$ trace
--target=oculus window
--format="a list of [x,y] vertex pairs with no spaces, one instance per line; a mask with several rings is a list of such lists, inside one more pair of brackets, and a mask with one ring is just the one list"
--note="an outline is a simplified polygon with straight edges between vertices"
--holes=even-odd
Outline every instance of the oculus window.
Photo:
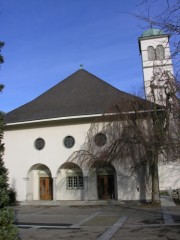
[[45,144],[45,143],[44,139],[40,138],[37,138],[35,141],[35,148],[38,150],[42,150],[44,148]]
[[74,146],[75,142],[74,138],[71,136],[66,136],[64,139],[64,146],[67,148],[72,148]]
[[95,137],[94,141],[95,139],[95,144],[99,147],[101,147],[105,145],[107,141],[107,139],[106,135],[102,133],[98,133]]

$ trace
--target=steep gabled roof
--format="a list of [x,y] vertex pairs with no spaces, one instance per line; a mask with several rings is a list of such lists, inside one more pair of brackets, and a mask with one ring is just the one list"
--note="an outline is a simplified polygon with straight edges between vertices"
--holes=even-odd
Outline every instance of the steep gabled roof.
[[[121,91],[115,88],[97,77],[82,69],[77,71],[53,87],[41,95],[30,102],[10,112],[5,115],[5,123],[13,123],[46,119],[55,118],[75,116],[85,115],[100,114],[104,113],[109,107],[120,102],[123,109],[124,102],[129,101],[136,97],[127,93]],[[139,98],[140,101],[145,102],[145,100]]]

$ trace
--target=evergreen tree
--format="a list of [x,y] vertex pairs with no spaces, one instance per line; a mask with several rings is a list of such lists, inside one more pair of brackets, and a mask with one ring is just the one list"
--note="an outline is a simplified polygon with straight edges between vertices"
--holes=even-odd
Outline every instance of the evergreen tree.
[[[4,120],[3,119],[3,112],[0,111],[0,240],[17,240],[19,239],[17,235],[17,228],[13,225],[14,219],[14,212],[12,208],[8,207],[9,203],[8,188],[9,187],[8,182],[8,171],[4,164],[3,159],[4,149],[4,145],[2,141],[3,139]],[[1,50],[5,43],[1,42],[0,43],[0,63],[1,65],[4,61],[3,57],[1,54]],[[0,91],[2,91],[4,87],[1,83],[0,86]]]

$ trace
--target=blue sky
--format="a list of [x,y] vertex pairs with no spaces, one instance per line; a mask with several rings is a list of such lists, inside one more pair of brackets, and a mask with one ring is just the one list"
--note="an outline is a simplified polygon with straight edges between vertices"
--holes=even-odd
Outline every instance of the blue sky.
[[0,96],[0,109],[7,112],[26,103],[36,97],[80,68],[80,64],[83,64],[83,68],[121,90],[132,93],[137,92],[143,85],[143,78],[141,64],[141,58],[139,54],[138,43],[138,37],[143,33],[142,24],[136,18],[126,12],[133,13],[141,11],[137,6],[138,0],[64,0],[0,0],[0,40],[6,42],[2,51],[5,61],[0,70],[0,82],[4,84],[5,88],[3,92]]

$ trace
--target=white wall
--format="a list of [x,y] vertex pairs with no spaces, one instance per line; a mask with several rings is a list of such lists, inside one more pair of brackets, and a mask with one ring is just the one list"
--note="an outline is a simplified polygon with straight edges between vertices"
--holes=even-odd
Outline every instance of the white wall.
[[[5,148],[5,152],[4,159],[5,165],[9,170],[9,178],[10,186],[14,188],[17,192],[17,199],[21,201],[26,199],[26,185],[28,185],[29,191],[33,191],[35,199],[39,198],[38,197],[38,192],[31,186],[27,182],[29,177],[28,172],[33,165],[38,164],[42,164],[46,165],[49,169],[51,173],[52,177],[56,177],[59,168],[70,156],[73,152],[79,150],[84,142],[87,132],[90,126],[90,123],[85,123],[81,124],[77,124],[52,126],[36,127],[32,127],[28,129],[10,130],[5,130],[4,135]],[[73,136],[75,140],[75,145],[69,149],[65,147],[63,143],[63,139],[68,135]],[[45,141],[45,147],[41,150],[37,150],[34,145],[34,141],[41,136]]]
[[98,198],[97,182],[97,177],[96,172],[94,168],[93,168],[89,171],[88,182],[88,199],[91,200],[97,200]]
[[[83,174],[86,178],[86,185],[84,189],[72,190],[66,190],[66,173],[62,168],[59,173],[59,170],[63,163],[67,161],[67,160],[73,152],[79,150],[82,146],[85,140],[86,134],[90,126],[90,123],[83,123],[67,125],[59,123],[59,125],[55,126],[32,127],[28,129],[10,130],[5,130],[4,136],[5,148],[4,162],[9,171],[9,178],[10,186],[16,190],[17,194],[17,201],[30,200],[39,200],[39,183],[38,174],[35,168],[31,168],[36,164],[43,164],[48,168],[52,177],[56,179],[56,191],[55,195],[57,200],[81,200],[85,199],[94,200],[98,200],[97,179],[96,171],[93,171],[93,168]],[[118,165],[114,167],[116,171],[115,178],[115,183],[117,180],[116,198],[120,200],[138,200],[142,193],[137,189],[143,187],[139,183],[138,176],[130,175],[126,168]],[[180,166],[160,166],[160,189],[175,188],[180,188],[180,179],[179,175],[180,171]],[[63,139],[68,135],[75,137],[75,146],[69,149],[64,146]],[[45,141],[45,146],[43,150],[37,150],[34,146],[34,142],[38,137],[42,137]]]
[[164,190],[175,189],[180,188],[180,163],[175,163],[173,164],[168,164],[160,165],[159,168],[159,176],[160,180],[159,187],[160,185],[160,190]]

